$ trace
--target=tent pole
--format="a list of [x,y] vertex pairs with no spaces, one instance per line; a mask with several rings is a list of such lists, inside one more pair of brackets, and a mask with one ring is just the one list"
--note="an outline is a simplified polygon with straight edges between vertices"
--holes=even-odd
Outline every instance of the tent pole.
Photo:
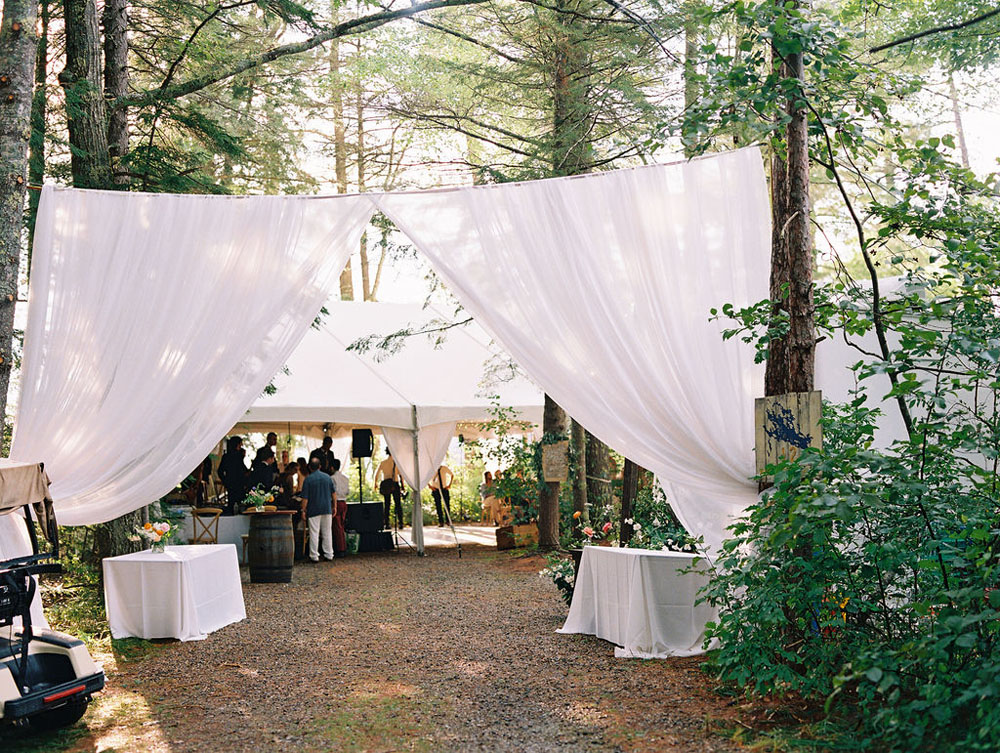
[[420,499],[420,475],[419,452],[419,430],[417,414],[417,406],[412,406],[414,469],[414,487],[412,491],[412,514],[411,523],[412,537],[418,556],[424,556],[424,542],[422,516],[422,505]]

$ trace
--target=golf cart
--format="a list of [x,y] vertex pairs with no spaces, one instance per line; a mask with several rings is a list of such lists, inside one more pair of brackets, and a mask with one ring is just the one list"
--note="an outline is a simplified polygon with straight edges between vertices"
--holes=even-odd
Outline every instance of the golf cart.
[[[37,586],[35,576],[47,573],[59,573],[57,527],[48,493],[48,479],[41,464],[0,460],[0,516],[22,512],[33,554],[0,561],[0,723],[21,725],[41,730],[61,728],[77,722],[84,715],[92,694],[104,687],[104,673],[95,664],[82,641],[65,634],[43,628],[33,629],[30,608]],[[40,553],[35,521],[49,544],[49,551]],[[19,619],[19,630],[14,624]]]

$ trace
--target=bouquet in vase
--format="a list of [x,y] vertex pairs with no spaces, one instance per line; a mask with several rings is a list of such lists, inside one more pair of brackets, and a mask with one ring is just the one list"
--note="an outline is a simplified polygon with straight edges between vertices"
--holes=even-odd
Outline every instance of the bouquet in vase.
[[165,521],[158,522],[148,522],[137,529],[139,536],[150,543],[150,548],[155,551],[163,551],[166,544],[175,536],[176,530],[171,524]]

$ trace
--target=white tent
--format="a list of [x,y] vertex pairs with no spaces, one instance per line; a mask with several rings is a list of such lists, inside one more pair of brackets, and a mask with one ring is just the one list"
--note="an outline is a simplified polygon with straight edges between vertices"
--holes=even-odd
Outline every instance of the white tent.
[[[544,394],[515,370],[502,366],[510,359],[491,345],[490,338],[474,323],[451,328],[440,338],[439,333],[413,334],[394,353],[373,349],[365,353],[347,350],[352,342],[372,334],[385,335],[408,329],[417,333],[440,328],[446,320],[437,310],[412,304],[334,302],[327,305],[330,324],[311,329],[273,382],[277,392],[259,397],[236,426],[235,431],[275,432],[314,437],[347,435],[353,428],[368,427],[383,434],[404,478],[414,491],[414,510],[419,508],[419,494],[443,460],[451,438],[460,429],[465,436],[476,436],[479,423],[495,418],[497,406],[516,411],[516,420],[532,426],[541,424]],[[413,539],[418,551],[423,551],[422,515],[413,515]]]

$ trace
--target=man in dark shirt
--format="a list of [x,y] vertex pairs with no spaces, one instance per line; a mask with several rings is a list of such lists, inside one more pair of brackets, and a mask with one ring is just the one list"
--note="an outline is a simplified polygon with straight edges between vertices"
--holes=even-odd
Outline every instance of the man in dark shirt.
[[309,532],[309,558],[314,563],[319,561],[321,547],[324,559],[331,560],[335,557],[332,538],[333,496],[335,488],[332,478],[322,470],[319,458],[314,458],[309,461],[310,473],[303,483],[302,494],[304,499],[301,509],[307,521]]
[[251,489],[255,487],[260,486],[263,491],[270,491],[274,486],[277,478],[275,457],[272,453],[259,462],[256,462],[250,474],[249,485]]
[[275,450],[277,442],[277,435],[273,432],[269,432],[266,437],[266,445],[257,450],[253,464],[255,466],[264,461],[268,457],[276,460]]
[[335,456],[332,450],[332,438],[327,436],[322,439],[322,446],[313,450],[309,457],[310,461],[315,458],[319,459],[321,470],[328,475],[332,473],[332,466]]

